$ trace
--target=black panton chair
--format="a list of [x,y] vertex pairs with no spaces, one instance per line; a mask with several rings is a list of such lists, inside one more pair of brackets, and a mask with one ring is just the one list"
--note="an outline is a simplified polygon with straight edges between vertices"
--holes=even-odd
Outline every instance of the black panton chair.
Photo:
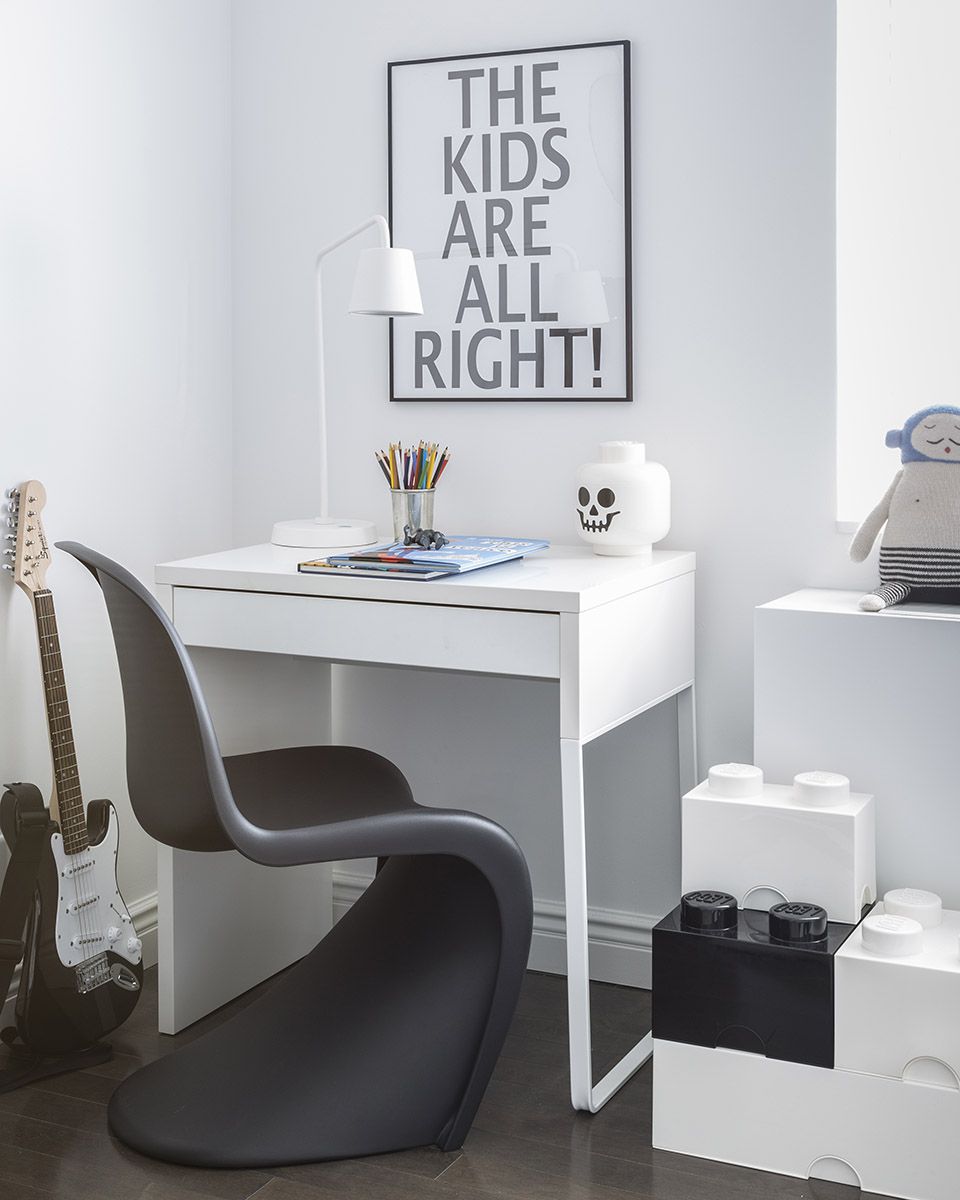
[[471,1124],[513,1017],[531,940],[532,905],[528,869],[518,845],[503,828],[477,814],[419,806],[398,768],[366,749],[314,746],[222,757],[194,668],[176,630],[152,595],[126,569],[80,544],[59,544],[91,570],[102,588],[115,640],[125,704],[129,793],[137,818],[150,835],[173,848],[211,852],[234,850],[263,865],[284,866],[377,856],[383,866],[363,896],[310,953],[231,1020],[133,1074],[118,1086],[108,1108],[109,1125],[116,1137],[140,1152],[172,1162],[215,1167],[255,1167],[365,1155],[430,1144],[459,1148]]

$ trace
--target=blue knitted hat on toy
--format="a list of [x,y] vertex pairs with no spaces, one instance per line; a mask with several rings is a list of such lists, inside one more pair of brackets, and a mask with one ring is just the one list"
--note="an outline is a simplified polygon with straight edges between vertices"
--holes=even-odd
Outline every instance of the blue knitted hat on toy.
[[[911,436],[918,423],[931,416],[946,413],[960,418],[960,407],[945,405],[936,405],[921,410],[909,417],[902,428],[888,431],[886,435],[886,447],[901,449],[901,463],[930,461],[934,458],[917,450],[911,443]],[[955,459],[948,460],[937,456],[936,462],[960,462],[960,455]]]

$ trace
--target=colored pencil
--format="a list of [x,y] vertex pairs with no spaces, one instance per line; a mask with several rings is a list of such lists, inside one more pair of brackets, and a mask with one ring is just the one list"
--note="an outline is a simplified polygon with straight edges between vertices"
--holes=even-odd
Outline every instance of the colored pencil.
[[449,454],[445,451],[444,456],[436,473],[431,484],[435,487],[441,476],[449,460]]
[[449,447],[440,448],[439,443],[423,441],[405,448],[400,441],[389,444],[387,450],[374,450],[375,458],[391,490],[431,490],[436,486],[449,460]]

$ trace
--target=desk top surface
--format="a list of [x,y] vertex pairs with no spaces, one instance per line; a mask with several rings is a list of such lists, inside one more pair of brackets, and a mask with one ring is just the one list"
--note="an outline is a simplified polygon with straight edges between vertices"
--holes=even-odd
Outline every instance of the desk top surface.
[[555,546],[522,559],[451,577],[426,581],[366,577],[348,578],[325,574],[301,574],[296,564],[320,552],[262,544],[157,565],[155,582],[174,586],[429,604],[551,612],[582,612],[695,570],[695,554],[687,551],[654,551],[652,564],[642,566],[636,558],[598,556],[585,546]]

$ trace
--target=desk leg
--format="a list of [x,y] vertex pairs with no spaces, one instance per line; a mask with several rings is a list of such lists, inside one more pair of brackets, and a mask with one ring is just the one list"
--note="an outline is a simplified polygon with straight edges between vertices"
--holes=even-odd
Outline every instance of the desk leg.
[[[592,1062],[585,800],[583,770],[583,744],[580,740],[560,738],[564,850],[567,975],[571,1098],[574,1109],[596,1113],[653,1054],[652,1033],[647,1034],[594,1086]],[[698,783],[694,685],[677,694],[680,793],[684,794]]]
[[563,820],[565,894],[565,914],[571,1099],[574,1109],[592,1111],[592,1062],[585,822],[582,742],[571,739],[561,739],[561,781]]
[[574,1109],[596,1113],[652,1055],[652,1035],[648,1033],[597,1084],[593,1085],[590,990],[587,872],[583,764],[583,743],[574,739],[561,739],[561,781],[563,816],[567,969],[571,1098]]

